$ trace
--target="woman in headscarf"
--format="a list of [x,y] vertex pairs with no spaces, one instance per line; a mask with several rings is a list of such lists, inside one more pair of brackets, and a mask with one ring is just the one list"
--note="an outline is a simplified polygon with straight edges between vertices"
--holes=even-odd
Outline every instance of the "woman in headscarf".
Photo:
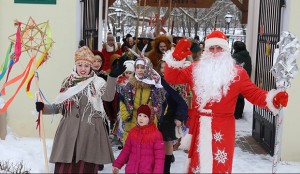
[[50,158],[50,162],[55,164],[54,173],[98,173],[98,168],[99,164],[105,164],[112,163],[114,159],[111,146],[109,142],[108,135],[105,127],[104,120],[106,116],[103,106],[103,100],[108,101],[112,100],[115,92],[116,78],[118,76],[125,70],[122,60],[117,61],[114,67],[108,77],[107,82],[95,74],[91,67],[94,56],[87,46],[83,46],[76,51],[75,56],[75,66],[71,74],[66,78],[62,84],[59,95],[56,98],[54,103],[50,105],[47,105],[41,102],[36,102],[36,108],[39,113],[42,109],[44,114],[56,114],[61,113],[62,117],[56,132],[53,144],[52,151]]
[[160,81],[160,77],[158,73],[153,69],[151,61],[146,57],[140,57],[136,59],[134,66],[134,74],[130,77],[129,81],[125,87],[123,92],[120,96],[120,114],[121,118],[125,123],[125,128],[123,138],[123,144],[125,143],[128,133],[137,123],[136,121],[137,115],[137,110],[140,105],[144,104],[148,104],[153,108],[155,117],[155,123],[156,123],[161,114],[161,105],[164,100],[164,92]]

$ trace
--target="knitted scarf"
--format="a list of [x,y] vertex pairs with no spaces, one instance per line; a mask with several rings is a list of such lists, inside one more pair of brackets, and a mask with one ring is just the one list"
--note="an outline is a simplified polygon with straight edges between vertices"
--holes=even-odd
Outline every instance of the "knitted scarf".
[[[145,126],[140,126],[138,125],[131,129],[130,133],[133,140],[135,141],[139,141],[141,138],[141,144],[149,144],[154,142],[156,137],[154,136],[156,135],[155,133],[157,129],[156,125],[153,123],[150,124]],[[142,136],[140,135],[146,135],[144,136],[140,137]]]

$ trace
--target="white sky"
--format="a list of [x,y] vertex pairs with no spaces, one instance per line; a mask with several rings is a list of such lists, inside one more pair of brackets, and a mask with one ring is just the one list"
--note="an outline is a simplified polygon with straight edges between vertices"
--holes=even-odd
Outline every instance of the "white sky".
[[[41,173],[45,172],[44,163],[43,151],[42,146],[42,142],[37,138],[31,138],[17,137],[10,130],[5,140],[0,140],[0,161],[8,160],[11,162],[18,163],[22,160],[25,165],[25,168],[30,170],[31,173]],[[236,147],[234,156],[233,165],[233,173],[272,173],[272,157],[269,155],[258,155],[252,154],[248,152],[244,152],[238,147]],[[252,107],[247,101],[244,114],[245,116],[242,120],[237,120],[236,124],[237,136],[251,135],[252,119],[251,117]],[[174,152],[175,157],[175,161],[171,167],[171,173],[183,173],[185,168],[185,163],[187,160],[187,154],[182,151],[183,150],[179,150]],[[278,173],[300,173],[300,162],[288,162],[284,161],[286,162],[281,162],[278,166]],[[47,139],[46,143],[47,143],[48,158],[49,158],[52,146],[53,139]],[[105,165],[104,170],[98,173],[111,173],[111,164]],[[53,172],[54,166],[53,164],[49,164],[50,172]],[[114,150],[115,157],[119,154],[120,150]],[[124,166],[120,172],[124,172]]]

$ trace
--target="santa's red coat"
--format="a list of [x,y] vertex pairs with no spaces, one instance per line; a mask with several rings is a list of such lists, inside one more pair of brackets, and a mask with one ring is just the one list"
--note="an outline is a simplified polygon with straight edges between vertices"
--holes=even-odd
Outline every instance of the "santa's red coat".
[[[188,168],[188,173],[198,173],[201,171],[216,173],[231,173],[232,169],[232,162],[234,153],[235,139],[235,121],[234,112],[238,95],[241,94],[251,103],[260,107],[267,108],[266,98],[267,94],[267,91],[260,89],[252,82],[247,73],[242,67],[236,66],[237,70],[238,70],[237,75],[230,86],[226,96],[223,96],[220,102],[208,103],[204,108],[203,112],[198,109],[198,104],[196,100],[195,85],[193,79],[193,69],[198,64],[194,64],[184,69],[179,69],[165,66],[165,78],[169,83],[178,84],[188,83],[193,90],[193,115],[191,115],[190,131],[193,135],[189,154],[190,162]],[[200,168],[205,169],[207,170],[200,170]],[[200,130],[203,130],[202,135]],[[210,127],[212,129],[206,129]],[[199,136],[201,137],[199,142]]]

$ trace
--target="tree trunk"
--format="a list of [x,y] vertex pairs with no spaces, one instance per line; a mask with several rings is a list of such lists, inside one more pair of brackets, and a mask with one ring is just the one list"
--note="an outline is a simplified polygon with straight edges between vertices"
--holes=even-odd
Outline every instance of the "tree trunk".
[[186,35],[184,23],[184,17],[186,16],[182,16],[181,19],[181,25],[183,32],[184,37]]
[[187,25],[186,24],[188,32],[189,37],[191,37],[191,33],[192,25],[191,24],[192,22],[188,17],[186,21]]
[[[196,22],[194,24],[194,30],[195,36],[198,35],[199,25],[199,24],[198,20],[196,20]],[[197,19],[199,18],[197,16],[197,10],[195,7],[194,14],[194,18]]]

